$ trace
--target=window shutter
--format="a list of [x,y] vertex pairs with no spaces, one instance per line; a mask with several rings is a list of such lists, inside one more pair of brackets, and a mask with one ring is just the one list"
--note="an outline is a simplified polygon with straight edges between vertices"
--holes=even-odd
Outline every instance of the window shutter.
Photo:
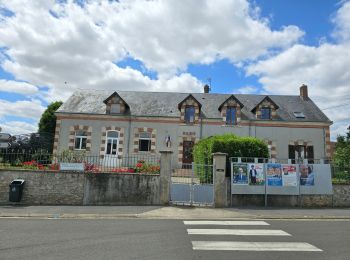
[[289,145],[289,159],[295,159],[295,146],[293,145]]

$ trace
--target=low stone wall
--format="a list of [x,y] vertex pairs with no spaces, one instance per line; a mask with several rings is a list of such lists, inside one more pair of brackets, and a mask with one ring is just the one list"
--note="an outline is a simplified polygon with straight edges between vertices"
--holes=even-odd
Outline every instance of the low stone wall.
[[24,171],[0,170],[0,204],[11,204],[9,201],[9,184],[15,179],[24,179],[25,183],[21,202],[15,204],[30,205],[83,205],[84,181],[84,174],[78,173],[51,172],[31,171]]
[[[303,195],[299,196],[295,195],[267,195],[267,206],[272,207],[333,207],[333,195]],[[265,206],[265,195],[253,195],[247,194],[245,195],[241,194],[239,195],[232,195],[232,205],[233,207],[237,206],[241,207],[248,206]]]
[[84,197],[83,205],[139,205],[149,205],[160,204],[159,187],[159,175],[154,175],[126,174],[87,174],[85,178]]
[[[0,204],[39,205],[149,205],[160,204],[160,191],[159,187],[160,179],[160,175],[136,174],[120,174],[104,173],[92,174],[64,172],[54,172],[7,170],[0,170]],[[15,203],[9,202],[9,184],[15,179],[24,179],[25,183],[21,203]]]
[[[350,185],[333,185],[333,195],[301,195],[300,197],[295,195],[267,195],[267,202],[268,206],[274,207],[350,207]],[[248,206],[265,206],[265,195],[254,195],[246,194],[244,195],[232,195],[231,205],[234,207],[237,206],[241,207]]]
[[336,207],[350,207],[350,185],[333,185],[333,206]]

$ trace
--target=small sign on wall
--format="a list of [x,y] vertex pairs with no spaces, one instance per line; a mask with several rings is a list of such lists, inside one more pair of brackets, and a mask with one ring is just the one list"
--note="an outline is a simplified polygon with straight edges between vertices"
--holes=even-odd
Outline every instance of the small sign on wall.
[[65,171],[84,171],[84,163],[60,163],[60,170]]

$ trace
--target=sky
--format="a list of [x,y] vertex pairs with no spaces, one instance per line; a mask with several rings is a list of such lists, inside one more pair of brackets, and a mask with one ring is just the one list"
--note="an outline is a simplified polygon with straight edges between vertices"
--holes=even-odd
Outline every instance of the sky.
[[350,1],[338,0],[195,0],[173,1],[150,0],[146,1],[124,0],[117,1],[107,0],[90,1],[38,0],[33,1],[17,0],[0,0],[0,126],[3,132],[19,134],[37,131],[38,121],[42,113],[51,102],[60,100],[64,102],[76,89],[155,91],[183,92],[194,93],[203,91],[203,85],[210,82],[212,93],[232,93],[284,95],[299,95],[299,87],[303,84],[308,85],[309,96],[334,123],[331,128],[331,139],[335,141],[336,135],[345,134],[350,123],[350,16]]

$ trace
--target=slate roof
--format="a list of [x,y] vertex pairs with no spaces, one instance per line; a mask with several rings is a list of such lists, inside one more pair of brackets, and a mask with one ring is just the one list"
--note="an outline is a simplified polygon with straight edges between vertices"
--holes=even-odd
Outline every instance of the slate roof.
[[[116,91],[119,95],[129,106],[131,115],[139,116],[180,117],[180,112],[178,108],[178,104],[191,94],[187,93],[161,92]],[[331,122],[327,117],[314,103],[311,99],[304,101],[298,96],[274,95],[268,95],[279,107],[277,110],[277,120],[286,121],[303,121],[326,122]],[[106,114],[106,106],[104,102],[114,91],[78,90],[56,111],[62,113],[97,114]],[[232,94],[196,93],[192,93],[192,96],[202,104],[201,110],[203,118],[222,118],[218,109],[221,104],[229,98]],[[243,105],[241,118],[244,120],[248,119],[255,120],[255,114],[250,111],[266,97],[265,95],[233,94]],[[293,112],[302,112],[306,118],[296,118]]]

